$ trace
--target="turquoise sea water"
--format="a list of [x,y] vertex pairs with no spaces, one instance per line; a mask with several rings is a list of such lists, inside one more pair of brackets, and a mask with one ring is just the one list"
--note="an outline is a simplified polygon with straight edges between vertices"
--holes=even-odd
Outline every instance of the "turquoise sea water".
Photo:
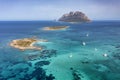
[[[120,80],[120,21],[94,21],[89,23],[85,23],[75,24],[61,22],[47,21],[1,21],[0,24],[0,80]],[[34,36],[35,36],[39,39],[45,39],[49,41],[47,42],[38,42],[34,45],[38,46],[42,46],[43,50],[42,51],[36,50],[29,50],[21,51],[17,49],[10,47],[9,44],[12,40],[16,39],[29,38],[33,37]],[[65,30],[49,31],[43,31],[42,28],[48,26],[69,26],[69,28]]]

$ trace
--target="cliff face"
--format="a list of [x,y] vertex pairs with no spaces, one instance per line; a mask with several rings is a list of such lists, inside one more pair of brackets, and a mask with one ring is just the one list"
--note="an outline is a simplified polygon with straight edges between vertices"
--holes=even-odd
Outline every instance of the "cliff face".
[[70,22],[89,22],[90,20],[84,13],[77,11],[75,12],[71,12],[67,14],[65,14],[57,21]]

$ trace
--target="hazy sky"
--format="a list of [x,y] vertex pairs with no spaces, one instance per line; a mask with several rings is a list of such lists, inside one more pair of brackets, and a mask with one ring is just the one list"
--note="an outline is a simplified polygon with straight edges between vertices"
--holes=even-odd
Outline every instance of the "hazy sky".
[[0,0],[0,20],[50,20],[57,19],[62,15],[71,11],[81,11],[85,13],[90,19],[95,20],[120,20],[120,0]]

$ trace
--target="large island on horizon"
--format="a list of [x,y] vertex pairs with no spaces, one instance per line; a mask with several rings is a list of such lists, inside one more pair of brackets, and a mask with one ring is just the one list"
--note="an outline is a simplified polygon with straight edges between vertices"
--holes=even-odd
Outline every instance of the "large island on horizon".
[[74,22],[72,23],[76,22],[74,23],[78,22],[76,23],[83,22],[87,22],[91,21],[83,12],[77,11],[75,12],[70,12],[66,14],[64,14],[61,18],[60,17],[58,21],[67,22]]

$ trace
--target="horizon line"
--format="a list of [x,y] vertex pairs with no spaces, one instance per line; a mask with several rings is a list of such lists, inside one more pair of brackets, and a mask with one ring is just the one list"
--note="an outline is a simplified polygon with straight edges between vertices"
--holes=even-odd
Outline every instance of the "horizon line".
[[[62,21],[54,20],[0,20],[0,22],[5,21],[56,21],[60,22]],[[120,19],[118,19],[112,20],[113,19],[109,20],[105,19],[107,20],[102,19],[104,20],[90,20],[93,21],[120,21]]]

